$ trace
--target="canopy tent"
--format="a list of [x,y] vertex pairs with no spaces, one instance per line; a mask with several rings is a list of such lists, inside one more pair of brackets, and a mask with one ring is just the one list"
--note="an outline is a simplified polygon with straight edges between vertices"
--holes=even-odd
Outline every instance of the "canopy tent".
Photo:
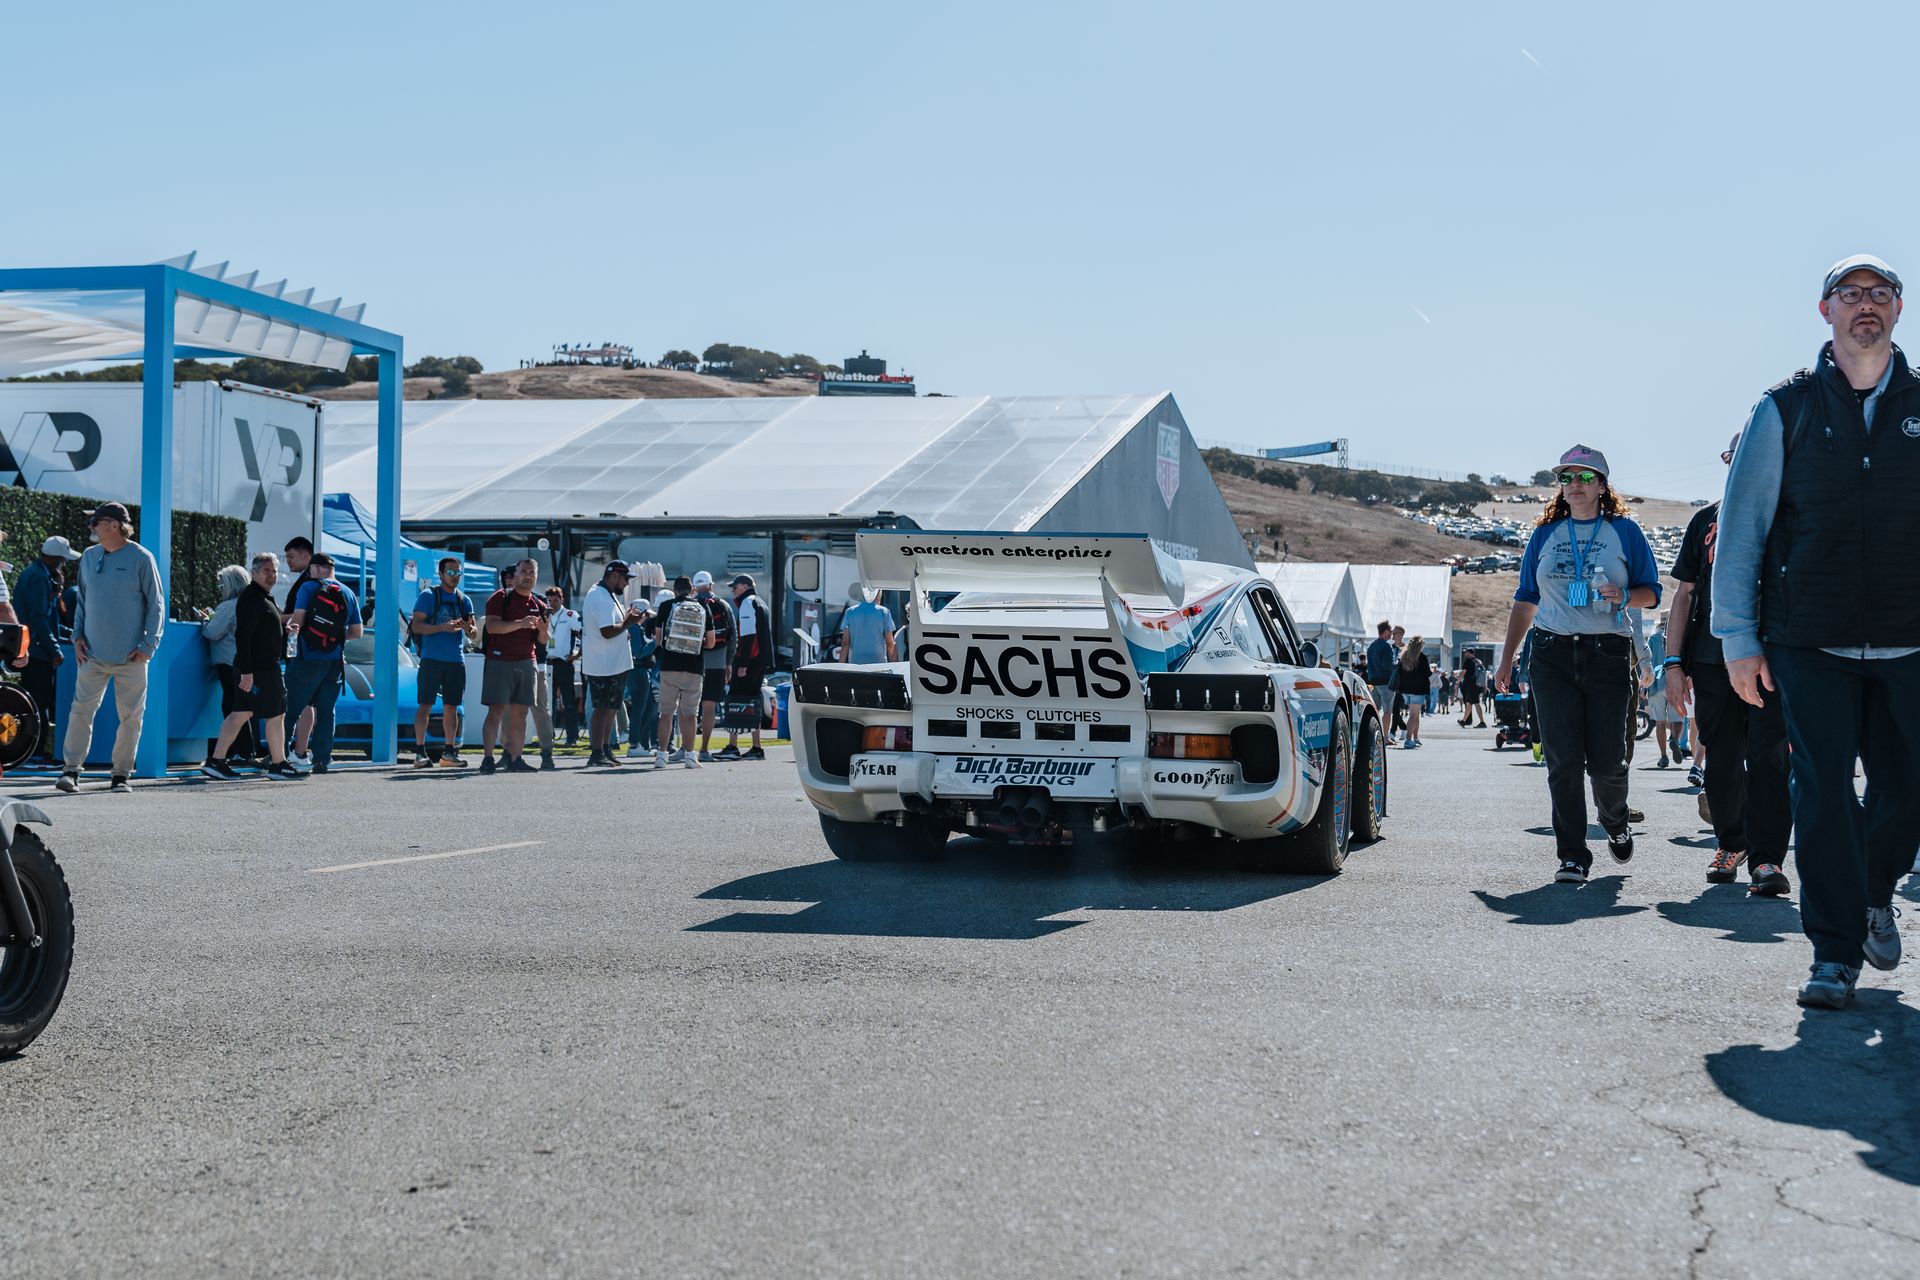
[[[354,584],[364,600],[366,579],[375,572],[372,553],[378,544],[375,518],[349,493],[328,493],[323,498],[321,547],[317,548],[334,556],[336,577]],[[403,584],[412,581],[423,589],[437,577],[439,560],[445,556],[445,551],[429,548],[403,537],[399,540]],[[465,594],[484,598],[499,587],[499,573],[496,567],[463,561],[462,589]]]
[[[1245,545],[1170,393],[1144,395],[734,398],[631,400],[448,400],[407,402],[402,412],[408,451],[400,515],[415,530],[498,521],[657,521],[750,516],[770,522],[895,515],[924,528],[1050,532],[1121,530],[1145,532],[1182,556],[1248,565]],[[333,490],[362,491],[375,463],[370,404],[337,400],[324,411],[330,450],[325,482]]]
[[1314,640],[1331,658],[1370,634],[1347,563],[1326,563],[1260,562],[1257,571],[1274,583],[1305,640]]
[[[366,491],[377,493],[382,511],[379,580],[394,595],[398,590],[401,371],[405,354],[400,336],[363,324],[363,306],[314,301],[313,290],[289,291],[286,280],[261,285],[257,273],[232,273],[226,263],[196,266],[196,255],[148,264],[66,267],[0,268],[0,374],[28,373],[90,360],[138,356],[143,363],[139,540],[154,556],[163,592],[170,585],[174,486],[174,362],[187,357],[254,355],[340,370],[355,352],[379,358],[378,403],[372,406]],[[140,736],[135,769],[143,778],[165,775],[174,741],[189,751],[205,752],[197,702],[205,661],[197,628],[169,628],[147,683],[146,722],[158,731]],[[384,647],[375,662],[373,760],[387,762],[395,758],[399,649]],[[176,683],[181,685],[182,724],[171,715]]]
[[1371,628],[1383,619],[1405,629],[1406,636],[1421,636],[1429,653],[1450,657],[1452,644],[1451,603],[1452,570],[1447,566],[1351,565],[1350,570],[1366,627]]

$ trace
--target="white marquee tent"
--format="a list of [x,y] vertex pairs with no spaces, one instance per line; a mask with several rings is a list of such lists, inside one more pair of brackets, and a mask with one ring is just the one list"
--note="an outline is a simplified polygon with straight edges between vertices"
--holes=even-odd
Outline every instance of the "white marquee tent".
[[1429,653],[1451,657],[1451,570],[1448,566],[1350,565],[1350,571],[1367,629],[1384,619],[1405,628],[1407,636],[1421,636]]
[[1256,569],[1274,583],[1305,639],[1315,641],[1330,658],[1371,634],[1347,563],[1260,562]]

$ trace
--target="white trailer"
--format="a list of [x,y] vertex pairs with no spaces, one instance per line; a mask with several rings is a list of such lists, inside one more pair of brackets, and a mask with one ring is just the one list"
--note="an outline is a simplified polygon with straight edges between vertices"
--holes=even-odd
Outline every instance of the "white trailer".
[[[175,508],[234,516],[248,522],[247,550],[279,550],[295,535],[315,538],[320,516],[319,453],[323,439],[320,401],[229,381],[178,383],[174,393],[173,454]],[[0,484],[104,500],[138,502],[143,465],[140,383],[0,382]]]

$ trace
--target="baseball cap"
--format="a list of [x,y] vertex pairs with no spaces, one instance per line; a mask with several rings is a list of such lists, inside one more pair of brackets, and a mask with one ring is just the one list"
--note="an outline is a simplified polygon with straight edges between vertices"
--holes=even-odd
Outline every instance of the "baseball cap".
[[692,583],[696,590],[702,587],[711,587],[714,583],[714,578],[710,572],[703,570],[695,573],[692,579]]
[[631,576],[631,570],[625,561],[616,559],[609,562],[603,572],[607,574],[618,573],[624,575]]
[[80,554],[72,550],[68,540],[61,536],[51,536],[43,543],[40,554],[50,556],[57,555],[67,559],[78,559]]
[[757,585],[751,575],[742,573],[735,576],[731,581],[730,586],[743,586],[754,587]]
[[1902,282],[1897,273],[1882,259],[1870,254],[1856,254],[1847,257],[1834,264],[1826,274],[1821,295],[1823,299],[1830,295],[1844,277],[1856,270],[1867,270],[1879,275],[1893,286],[1897,296],[1902,292]]
[[661,588],[655,594],[653,602],[656,606],[670,601],[674,599],[674,594],[672,590],[665,588]]
[[1564,453],[1556,464],[1556,468],[1571,466],[1592,470],[1604,476],[1610,475],[1610,468],[1604,454],[1586,445],[1575,445]]
[[117,502],[106,502],[86,513],[89,525],[101,519],[114,519],[124,523],[131,523],[131,516],[125,505]]

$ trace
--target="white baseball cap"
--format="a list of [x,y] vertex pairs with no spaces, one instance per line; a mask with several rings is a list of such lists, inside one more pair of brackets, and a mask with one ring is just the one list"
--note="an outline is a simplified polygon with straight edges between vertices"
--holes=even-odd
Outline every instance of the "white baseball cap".
[[80,554],[72,550],[68,540],[61,536],[56,535],[48,538],[43,544],[41,550],[41,555],[52,556],[57,555],[69,560],[80,558]]
[[692,582],[696,590],[703,587],[711,587],[714,583],[714,578],[710,572],[703,570],[697,572],[693,575]]

